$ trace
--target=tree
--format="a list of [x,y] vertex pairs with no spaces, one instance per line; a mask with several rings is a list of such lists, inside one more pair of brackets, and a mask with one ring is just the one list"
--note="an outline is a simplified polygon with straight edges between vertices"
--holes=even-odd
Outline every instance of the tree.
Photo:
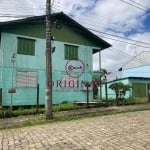
[[108,87],[111,89],[115,92],[116,98],[116,105],[120,104],[119,103],[119,99],[121,99],[125,97],[127,90],[128,92],[131,88],[131,86],[127,84],[125,84],[121,82],[115,82],[117,83],[113,83]]

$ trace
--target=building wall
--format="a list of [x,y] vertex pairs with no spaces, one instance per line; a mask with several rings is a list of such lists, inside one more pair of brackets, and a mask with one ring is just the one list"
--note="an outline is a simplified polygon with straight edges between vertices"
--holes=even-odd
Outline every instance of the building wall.
[[[38,82],[40,86],[40,94],[39,96],[40,104],[45,104],[45,85],[46,87],[45,78],[45,40],[40,38],[32,38],[36,40],[35,49],[35,56],[21,55],[17,54],[16,59],[13,80],[16,88],[16,92],[13,96],[13,105],[36,105],[36,87],[17,87],[16,82],[17,71],[32,71],[37,72],[37,76]],[[71,88],[67,87],[63,87],[57,86],[57,80],[62,81],[62,76],[66,74],[65,67],[68,60],[64,60],[64,44],[71,44],[73,43],[69,43],[57,41],[53,41],[51,46],[55,46],[55,51],[52,55],[52,60],[53,80],[55,84],[53,88],[53,103],[59,103],[63,101],[86,101],[87,95],[85,91],[85,87],[80,85],[78,88],[73,87]],[[22,37],[31,38],[31,37],[14,34],[6,33],[3,32],[1,38],[1,47],[0,56],[4,58],[1,60],[1,64],[0,71],[1,69],[0,87],[2,87],[3,95],[3,100],[2,102],[3,106],[10,106],[10,95],[8,91],[12,84],[12,74],[13,66],[10,59],[13,53],[17,53],[17,36]],[[95,47],[74,44],[73,45],[79,46],[79,57],[83,62],[85,66],[85,70],[83,74],[77,79],[80,84],[81,80],[90,82],[92,79],[92,49]],[[89,94],[89,99],[92,100],[92,88]],[[76,64],[73,60],[71,65],[75,66]]]
[[[8,89],[11,88],[12,84],[12,74],[13,66],[10,60],[10,56],[11,57],[13,53],[17,53],[17,39],[18,35],[6,33],[2,33],[2,38],[1,49],[3,52],[3,58],[2,77],[2,81],[3,101],[3,105],[9,105],[10,103],[10,94],[8,93]],[[43,76],[45,76],[44,60],[40,60],[42,59],[40,58],[45,59],[45,53],[41,51],[43,51],[43,47],[45,46],[45,41],[42,39],[38,39],[37,37],[36,41],[35,48],[36,49],[35,56],[33,56],[21,55],[17,54],[16,58],[14,74],[13,79],[15,88],[17,86],[16,84],[16,71],[34,71],[38,73],[38,79],[43,78]],[[26,105],[34,104],[36,101],[36,88],[22,88],[24,87],[18,88],[19,87],[16,88],[17,92],[14,94],[13,95],[13,105],[23,105],[25,101]],[[40,94],[40,103],[43,103],[43,100],[41,98],[43,94],[44,93],[42,89],[43,88],[41,85]]]
[[[130,85],[131,84],[129,80],[127,79],[121,81],[120,80],[118,81],[111,82],[107,84],[107,87],[108,91],[107,89],[108,93],[108,98],[111,99],[115,99],[116,97],[115,92],[109,88],[110,85],[116,82],[123,82],[125,84],[129,84]],[[102,98],[105,99],[106,95],[105,90],[105,86],[103,83],[102,88]],[[129,98],[130,97],[132,92],[130,91],[131,92],[127,91],[127,94],[126,92],[125,98]]]
[[3,54],[1,48],[1,30],[0,33],[0,107],[2,104],[2,68],[3,56],[2,58]]
[[122,71],[122,76],[123,78],[128,77],[148,77],[149,79],[150,75],[150,71],[148,70],[150,70],[150,66],[143,66],[135,68],[134,68],[123,70]]
[[[60,23],[61,27],[59,28],[55,27],[57,26],[54,22],[52,25],[51,33],[52,31],[52,36],[54,36],[55,40],[58,41],[66,42],[71,43],[83,45],[97,47],[99,47],[100,43],[83,31],[78,27],[76,27],[73,25],[69,23],[68,25],[64,23]],[[5,28],[3,28],[2,32],[9,33],[11,33],[24,36],[34,37],[42,39],[45,39],[45,26],[44,22],[45,20],[41,22],[40,20],[39,23],[36,19],[35,23],[31,23],[31,22],[23,24],[14,24],[9,26],[9,25]],[[63,22],[65,22],[64,20]]]
[[[129,92],[128,90],[125,96],[125,98],[136,97],[147,97],[147,84],[150,84],[150,79],[146,79],[142,78],[136,79],[128,78],[124,78],[124,79],[116,81],[110,82],[107,84],[108,90],[108,98],[111,99],[115,99],[115,92],[109,88],[110,84],[117,82],[123,82],[124,84],[128,84],[133,88],[131,88]],[[106,96],[105,95],[105,85],[102,85],[102,97],[104,100]]]
[[147,97],[148,96],[147,93],[148,88],[147,90],[147,84],[150,84],[150,79],[140,78],[142,79],[135,79],[137,80],[133,79],[131,80],[132,84],[132,88],[133,86],[132,91],[132,96],[135,97]]

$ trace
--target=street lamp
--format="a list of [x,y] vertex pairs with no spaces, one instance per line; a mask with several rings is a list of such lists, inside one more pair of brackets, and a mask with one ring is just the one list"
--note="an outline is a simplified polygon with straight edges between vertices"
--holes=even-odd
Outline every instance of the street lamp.
[[9,88],[9,92],[11,95],[11,100],[10,107],[12,110],[12,103],[13,97],[13,93],[16,93],[16,89],[15,89],[13,84],[14,82],[13,83],[14,73],[14,65],[16,61],[16,55],[17,54],[13,53],[10,59],[11,62],[13,66],[12,71],[12,84],[10,90]]
[[16,60],[16,55],[17,54],[13,53],[10,59],[13,65],[14,65],[14,64]]

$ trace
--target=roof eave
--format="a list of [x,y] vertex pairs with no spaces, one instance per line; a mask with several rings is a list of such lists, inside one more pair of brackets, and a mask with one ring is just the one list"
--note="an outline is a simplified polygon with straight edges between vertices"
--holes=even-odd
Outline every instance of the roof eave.
[[[94,54],[98,52],[107,48],[111,47],[111,45],[96,35],[90,31],[86,28],[81,25],[77,22],[64,13],[62,12],[58,12],[60,13],[56,13],[52,14],[52,17],[55,16],[53,17],[58,16],[62,16],[66,18],[66,19],[70,21],[78,27],[83,31],[87,33],[90,37],[96,40],[97,46],[100,48],[96,50],[98,51],[93,51],[93,55]],[[41,20],[45,19],[45,15],[41,15],[43,16],[34,16],[30,17],[17,20],[9,21],[0,23],[0,27],[2,27],[6,25],[18,24],[19,23],[21,24],[29,21],[33,21],[39,19],[37,20],[43,19]]]

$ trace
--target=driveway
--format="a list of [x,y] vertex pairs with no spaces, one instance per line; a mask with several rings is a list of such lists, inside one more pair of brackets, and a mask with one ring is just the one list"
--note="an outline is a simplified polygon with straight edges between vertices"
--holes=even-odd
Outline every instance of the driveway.
[[3,150],[24,150],[22,149],[29,150],[27,149],[36,150],[150,150],[150,110],[146,111],[141,111],[126,113],[104,116],[89,118],[82,119],[69,121],[56,123],[51,123],[43,125],[38,125],[30,127],[21,128],[4,130],[0,130],[0,149]]

